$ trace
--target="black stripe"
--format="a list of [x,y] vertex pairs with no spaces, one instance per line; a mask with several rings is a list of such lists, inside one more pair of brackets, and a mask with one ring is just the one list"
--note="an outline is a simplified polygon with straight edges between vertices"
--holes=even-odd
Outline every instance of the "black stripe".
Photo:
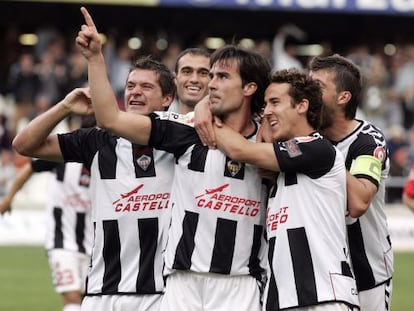
[[99,172],[100,172],[101,179],[115,179],[116,177],[116,172],[117,156],[115,151],[116,143],[117,145],[117,140],[110,140],[108,144],[107,144],[101,147],[103,148],[99,150],[98,155]]
[[349,245],[351,257],[352,264],[354,271],[358,290],[366,290],[375,287],[375,280],[373,272],[367,257],[363,239],[362,235],[361,226],[358,219],[356,222],[352,224],[347,226],[348,231]]
[[62,216],[63,212],[61,208],[55,207],[53,209],[53,215],[55,224],[54,233],[54,248],[63,248],[63,240],[62,221]]
[[271,273],[270,274],[269,284],[266,302],[266,311],[272,311],[279,310],[279,303],[278,290],[274,274],[273,265],[273,258],[276,238],[274,237],[269,240],[269,242],[268,259]]
[[185,215],[183,221],[182,227],[183,229],[183,233],[177,246],[173,267],[175,269],[182,270],[186,270],[190,269],[191,265],[191,257],[195,247],[195,243],[194,240],[198,222],[199,214],[189,211],[185,211]]
[[204,172],[206,159],[207,158],[208,148],[199,144],[195,144],[191,153],[191,159],[187,167],[191,170],[200,172]]
[[103,223],[104,245],[103,248],[103,256],[105,264],[105,269],[103,278],[102,293],[105,294],[111,294],[117,293],[119,283],[121,279],[121,272],[120,251],[121,249],[119,236],[119,232],[117,220],[104,220]]
[[86,253],[85,246],[84,247],[85,235],[85,213],[76,213],[76,240],[78,248],[78,251],[82,253]]
[[56,179],[59,181],[63,182],[65,173],[66,165],[62,164],[55,166],[56,172]]
[[313,305],[318,303],[316,284],[313,264],[308,241],[305,229],[303,228],[288,229],[287,231],[294,275],[298,299],[298,307]]
[[261,276],[264,271],[264,268],[260,266],[260,262],[259,253],[261,246],[261,239],[263,232],[263,226],[259,225],[254,225],[253,241],[251,254],[249,260],[249,273],[256,278],[256,279],[261,280]]
[[297,178],[297,177],[296,173],[285,173],[285,186],[296,185],[298,183]]
[[139,269],[137,281],[136,286],[137,292],[141,294],[151,294],[155,292],[154,264],[155,256],[157,248],[158,242],[158,218],[149,218],[147,219],[138,219],[138,227],[140,246],[141,251],[140,255],[139,264]]
[[230,274],[231,270],[234,252],[237,226],[237,221],[230,220],[218,218],[216,227],[215,240],[212,257],[210,269],[209,271],[215,273]]

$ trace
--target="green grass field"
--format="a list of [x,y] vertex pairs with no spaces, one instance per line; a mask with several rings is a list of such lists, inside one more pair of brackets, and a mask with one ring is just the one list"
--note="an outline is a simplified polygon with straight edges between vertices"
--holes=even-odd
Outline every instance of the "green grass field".
[[[5,311],[57,311],[61,310],[61,303],[60,296],[54,292],[51,281],[51,278],[46,255],[42,247],[5,247],[0,247],[0,310]],[[414,279],[414,253],[396,253],[395,260],[395,275],[393,281],[392,311],[409,311],[413,310],[414,301],[413,297]]]

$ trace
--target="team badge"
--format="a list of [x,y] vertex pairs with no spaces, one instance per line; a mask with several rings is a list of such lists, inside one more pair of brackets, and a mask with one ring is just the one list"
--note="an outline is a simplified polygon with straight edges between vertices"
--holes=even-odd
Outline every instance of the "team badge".
[[302,152],[299,147],[295,139],[290,139],[292,140],[285,141],[283,144],[287,151],[287,152],[291,159],[292,158],[302,155]]
[[146,155],[142,155],[137,159],[137,163],[140,168],[144,171],[146,171],[150,165],[151,163],[151,157],[150,157]]
[[241,163],[231,160],[230,159],[227,163],[227,168],[232,177],[234,177],[240,170],[242,166]]
[[381,163],[385,163],[384,162],[386,155],[386,153],[384,147],[380,146],[376,147],[376,148],[373,153],[374,157],[378,159]]

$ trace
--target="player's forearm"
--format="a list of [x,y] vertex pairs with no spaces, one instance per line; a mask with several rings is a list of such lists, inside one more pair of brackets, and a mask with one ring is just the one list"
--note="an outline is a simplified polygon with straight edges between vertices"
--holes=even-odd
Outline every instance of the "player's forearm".
[[62,101],[57,104],[31,121],[24,129],[17,134],[13,141],[13,148],[19,153],[26,156],[35,156],[34,153],[37,150],[43,145],[47,144],[47,140],[48,136],[57,125],[61,121],[71,114],[70,110],[64,105],[64,101]]
[[376,188],[370,181],[363,179],[359,179],[354,176],[347,171],[347,192],[348,210],[351,217],[356,218],[361,216],[368,210],[371,201],[376,192]]
[[30,177],[31,176],[33,171],[31,165],[30,161],[29,163],[25,164],[11,185],[6,197],[8,197],[8,199],[11,203],[16,193],[20,190]]
[[252,164],[262,168],[274,171],[279,171],[280,169],[271,143],[256,143],[249,141],[239,133],[231,129],[227,126],[220,127],[222,128],[214,127],[217,143],[217,147],[233,160],[246,163]]
[[116,99],[108,78],[105,62],[103,55],[101,53],[88,59],[88,71],[90,92],[98,126],[105,129],[111,130],[117,127],[113,125],[117,123],[118,114],[120,111],[118,107]]

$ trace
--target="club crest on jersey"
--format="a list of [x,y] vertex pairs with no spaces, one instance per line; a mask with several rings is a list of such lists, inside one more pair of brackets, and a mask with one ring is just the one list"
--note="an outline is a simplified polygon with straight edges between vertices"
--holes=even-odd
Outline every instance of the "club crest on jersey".
[[293,158],[302,155],[302,151],[300,149],[298,144],[297,143],[296,139],[293,139],[283,142],[283,146],[285,147],[287,152],[289,156],[289,157]]
[[373,153],[374,157],[378,159],[382,163],[384,163],[386,156],[386,152],[384,148],[385,147],[379,146],[377,147],[376,147]]
[[227,168],[231,176],[233,177],[238,174],[242,166],[241,163],[231,160],[230,159],[227,163]]
[[136,160],[139,167],[144,171],[146,171],[151,163],[151,157],[150,157],[147,155],[142,155]]

